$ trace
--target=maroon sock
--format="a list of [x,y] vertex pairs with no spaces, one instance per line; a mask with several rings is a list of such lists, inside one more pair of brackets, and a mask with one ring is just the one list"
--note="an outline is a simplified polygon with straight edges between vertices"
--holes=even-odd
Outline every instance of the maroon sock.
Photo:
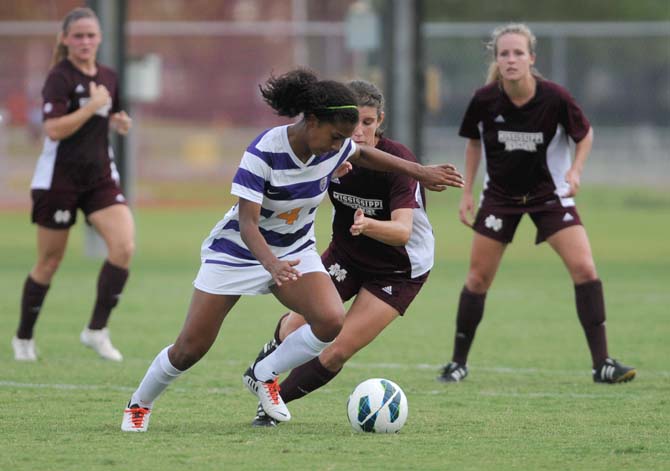
[[466,364],[469,351],[475,335],[477,327],[483,316],[486,293],[480,294],[474,293],[470,291],[464,286],[460,296],[456,324],[456,330],[452,360],[462,365]]
[[580,284],[575,286],[575,291],[576,305],[578,317],[583,328],[591,354],[594,368],[603,363],[608,356],[606,331],[605,322],[606,317],[603,290],[601,281],[598,279]]
[[320,362],[318,357],[293,369],[289,375],[280,385],[280,394],[285,403],[298,399],[323,386],[333,379],[341,370],[333,372],[325,368]]
[[122,291],[128,277],[128,270],[111,264],[109,261],[105,261],[99,274],[97,286],[97,297],[92,316],[89,325],[89,329],[101,329],[106,327],[111,311],[117,304]]
[[21,314],[19,326],[16,335],[19,339],[31,339],[33,336],[33,330],[40,312],[44,300],[49,289],[49,285],[42,285],[37,283],[29,276],[25,279],[21,302]]

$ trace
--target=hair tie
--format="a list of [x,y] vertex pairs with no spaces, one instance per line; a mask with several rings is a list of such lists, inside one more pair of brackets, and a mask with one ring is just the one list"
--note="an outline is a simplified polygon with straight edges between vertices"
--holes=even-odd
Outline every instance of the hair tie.
[[358,108],[357,105],[340,105],[336,106],[327,106],[326,109],[330,110],[349,109],[356,109]]

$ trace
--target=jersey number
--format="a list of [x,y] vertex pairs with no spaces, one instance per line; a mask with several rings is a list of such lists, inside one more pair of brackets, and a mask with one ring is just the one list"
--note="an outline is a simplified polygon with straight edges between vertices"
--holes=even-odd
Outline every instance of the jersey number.
[[286,221],[287,224],[292,225],[297,219],[299,215],[301,208],[295,208],[291,210],[280,214],[277,217]]

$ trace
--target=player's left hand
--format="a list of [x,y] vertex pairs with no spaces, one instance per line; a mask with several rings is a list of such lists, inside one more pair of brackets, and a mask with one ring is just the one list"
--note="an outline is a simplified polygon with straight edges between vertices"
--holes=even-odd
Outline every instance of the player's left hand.
[[121,111],[111,115],[110,120],[110,125],[120,134],[126,136],[132,126],[132,120],[125,111]]
[[344,176],[352,170],[352,165],[349,161],[345,161],[333,172],[332,177],[333,178],[339,178]]
[[443,191],[449,186],[458,188],[462,188],[464,185],[464,180],[462,175],[457,171],[455,166],[451,164],[440,164],[436,165],[422,166],[422,173],[417,180],[427,189],[433,191]]
[[350,229],[350,233],[354,236],[358,236],[363,234],[368,224],[367,218],[366,218],[362,209],[358,208],[354,214],[354,221]]
[[578,192],[580,188],[580,176],[579,172],[572,168],[566,173],[565,180],[569,185],[569,188],[567,192],[561,196],[566,197],[571,197],[575,196]]

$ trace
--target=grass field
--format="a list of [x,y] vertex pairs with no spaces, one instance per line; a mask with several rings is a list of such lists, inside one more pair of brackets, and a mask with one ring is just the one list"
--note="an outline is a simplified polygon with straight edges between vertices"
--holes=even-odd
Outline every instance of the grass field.
[[[592,383],[588,350],[575,313],[573,287],[559,259],[547,246],[533,247],[533,226],[524,219],[487,300],[487,310],[470,358],[471,374],[464,383],[448,386],[434,381],[439,367],[451,354],[456,301],[467,269],[470,233],[456,221],[457,192],[430,195],[429,212],[437,236],[437,262],[427,285],[408,313],[352,360],[332,383],[307,398],[290,404],[294,420],[271,430],[250,428],[257,401],[241,385],[241,374],[264,341],[268,339],[282,308],[271,295],[243,299],[225,322],[217,343],[203,361],[178,380],[157,403],[148,434],[123,434],[119,430],[123,407],[156,353],[174,339],[183,321],[199,259],[199,243],[231,203],[223,197],[218,207],[137,209],[138,248],[127,290],[110,323],[114,341],[126,358],[122,364],[105,363],[79,344],[78,336],[90,313],[99,261],[83,257],[81,227],[73,231],[70,248],[49,294],[35,333],[41,359],[32,365],[13,362],[9,341],[16,327],[21,286],[34,258],[34,229],[28,222],[28,212],[1,212],[0,279],[0,470],[180,469],[410,469],[649,470],[670,468],[670,321],[667,310],[670,305],[670,194],[657,191],[589,188],[579,197],[580,211],[590,235],[606,295],[611,355],[640,370],[634,383],[612,386]],[[346,419],[346,400],[355,385],[368,377],[386,377],[401,385],[409,398],[409,419],[398,435],[365,435],[352,432]],[[329,208],[323,206],[318,217],[321,248],[328,240]]]

